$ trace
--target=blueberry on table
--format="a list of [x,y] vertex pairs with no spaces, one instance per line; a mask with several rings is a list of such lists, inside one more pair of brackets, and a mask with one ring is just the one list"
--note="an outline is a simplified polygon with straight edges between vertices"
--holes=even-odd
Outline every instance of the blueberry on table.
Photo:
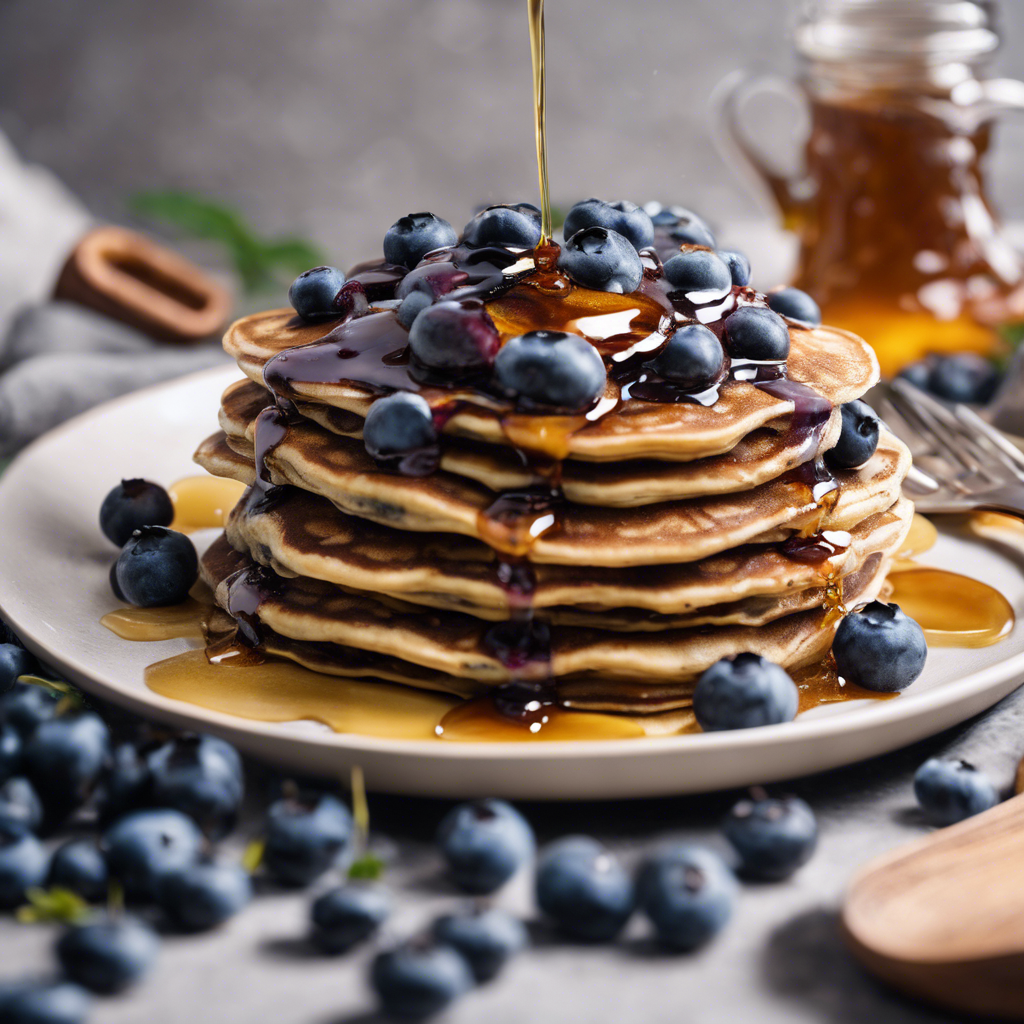
[[591,197],[574,205],[567,214],[563,227],[564,238],[569,238],[581,229],[589,227],[603,227],[616,232],[627,239],[636,250],[652,246],[654,242],[654,230],[651,218],[642,208],[629,201],[605,202]]
[[916,771],[914,779],[914,790],[918,803],[928,819],[933,823],[940,826],[950,825],[992,808],[1000,802],[999,794],[990,780],[985,774],[966,761],[931,758]]
[[510,338],[498,352],[494,365],[495,380],[502,390],[517,400],[517,404],[526,408],[538,407],[574,412],[584,411],[592,406],[604,393],[606,385],[606,370],[602,357],[590,342],[578,335],[556,331],[541,330]]
[[434,446],[438,439],[431,408],[422,396],[408,392],[397,392],[374,401],[365,419],[363,430],[363,440],[367,453],[376,460],[408,454]]
[[698,681],[693,697],[693,711],[704,732],[749,728],[777,724],[795,719],[798,708],[799,697],[796,685],[783,668],[757,654],[742,653],[730,658],[724,658],[706,670]]
[[13,688],[0,695],[0,721],[16,730],[25,740],[34,733],[41,723],[53,718],[57,707],[57,696],[54,691],[33,684],[16,683]]
[[302,319],[312,321],[334,318],[340,314],[335,307],[335,300],[345,283],[345,276],[339,269],[329,266],[319,266],[301,273],[290,286],[288,296],[291,305]]
[[21,824],[0,819],[0,909],[13,909],[26,902],[26,890],[43,885],[47,874],[49,858],[40,841]]
[[0,694],[6,693],[14,688],[19,677],[23,675],[31,675],[38,671],[38,664],[33,656],[26,650],[14,644],[6,643],[0,645]]
[[717,254],[730,270],[733,285],[742,287],[749,286],[751,278],[751,266],[748,258],[742,253],[735,251],[720,250]]
[[624,236],[612,230],[601,227],[588,227],[578,231],[564,242],[558,264],[574,283],[582,287],[610,293],[631,293],[639,287],[643,276],[643,264],[635,248]]
[[831,648],[838,674],[849,683],[877,692],[898,692],[910,686],[922,672],[927,654],[927,644],[921,627],[895,604],[874,601],[857,611],[845,616],[838,628]]
[[464,958],[452,947],[418,939],[380,953],[373,959],[370,975],[371,984],[385,1012],[395,1017],[407,1019],[424,1019],[440,1012],[473,987],[474,980],[470,969]]
[[290,886],[308,886],[334,865],[351,840],[354,827],[352,816],[347,807],[331,795],[316,793],[299,793],[279,800],[269,807],[263,863],[267,870],[277,881]]
[[678,327],[650,364],[655,373],[688,391],[697,392],[708,389],[721,379],[725,366],[725,353],[719,340],[711,330],[698,323],[688,323]]
[[27,831],[38,832],[44,817],[43,804],[33,786],[27,779],[15,776],[0,785],[0,821],[22,826]]
[[798,868],[808,861],[816,846],[818,833],[816,820],[812,810],[803,800],[792,796],[772,798],[764,794],[756,794],[750,798],[739,801],[732,809],[723,824],[723,833],[740,858],[741,874],[747,877],[764,880],[780,880],[788,877]]
[[376,932],[392,913],[392,900],[387,891],[379,885],[350,883],[330,889],[316,898],[310,909],[311,939],[323,951],[330,954],[340,954],[363,942]]
[[84,1024],[92,1008],[92,1001],[88,993],[78,985],[64,981],[45,982],[20,982],[14,985],[0,987],[0,1020],[5,1024]]
[[51,859],[46,885],[52,888],[61,888],[75,893],[87,902],[100,904],[107,900],[109,888],[109,878],[106,861],[95,842],[90,839],[72,839],[57,848]]
[[513,204],[498,204],[490,206],[479,212],[468,222],[463,231],[463,240],[468,246],[479,247],[491,245],[530,249],[536,247],[541,241],[541,213],[534,205],[526,203]]
[[526,947],[528,940],[526,928],[521,920],[497,908],[478,908],[467,912],[445,915],[437,919],[432,926],[432,933],[439,942],[453,947],[465,958],[477,982],[483,982],[493,979],[513,956]]
[[118,745],[113,750],[110,766],[101,779],[96,792],[96,804],[100,821],[104,826],[132,811],[138,810],[151,804],[152,779],[147,758],[148,751],[144,751],[136,743],[126,742]]
[[637,882],[638,904],[653,924],[658,940],[667,947],[679,950],[692,950],[706,943],[720,931],[731,917],[738,887],[734,874],[715,852],[699,846],[681,843],[666,846],[656,852],[642,865]]
[[123,480],[107,494],[101,506],[99,517],[100,527],[105,536],[119,547],[123,547],[137,530],[147,526],[169,526],[174,516],[174,507],[166,490],[158,484],[141,479]]
[[570,937],[584,942],[609,942],[621,932],[633,911],[635,903],[634,883],[615,856],[597,841],[587,837],[568,837],[551,844],[539,856],[535,879],[535,897],[540,910],[556,924],[561,931]]
[[101,848],[105,853],[109,872],[122,886],[129,899],[151,902],[157,898],[161,879],[170,872],[197,862],[203,847],[203,836],[191,818],[173,810],[159,809],[138,811],[119,819],[102,835]]
[[803,324],[813,326],[820,326],[822,322],[822,314],[819,306],[806,292],[792,287],[787,287],[771,291],[767,296],[767,301],[770,308],[780,315]]
[[386,262],[411,269],[415,267],[426,254],[434,250],[455,245],[458,236],[450,223],[429,212],[407,214],[389,228],[384,238],[383,249]]
[[159,938],[149,926],[134,918],[102,919],[102,920],[71,926],[56,942],[56,954],[64,972],[71,980],[97,994],[112,995],[123,991],[139,980],[149,969],[156,957],[159,947]]
[[483,303],[475,299],[461,300],[446,300],[436,303],[419,313],[409,330],[409,347],[416,360],[424,366],[433,369],[458,372],[474,371],[491,365],[500,345],[499,334]]
[[700,248],[692,248],[673,256],[664,263],[665,280],[677,291],[683,292],[692,303],[701,304],[719,301],[729,294],[733,285],[731,269],[716,253]]
[[252,884],[249,874],[238,864],[200,862],[171,871],[162,876],[158,884],[157,901],[169,921],[180,930],[188,932],[201,932],[217,927],[241,911],[252,899]]
[[191,540],[184,534],[159,526],[148,526],[137,530],[126,544],[116,564],[116,579],[121,591],[130,603],[139,607],[160,607],[179,603],[185,600],[198,577],[198,558]]
[[880,423],[877,415],[868,404],[858,399],[841,405],[842,427],[840,437],[834,448],[827,452],[825,456],[826,461],[831,468],[841,470],[861,468],[875,454],[880,434]]
[[23,761],[24,738],[11,724],[2,724],[0,728],[0,781],[4,781],[21,772]]
[[986,404],[992,399],[1001,379],[998,370],[990,361],[974,353],[967,352],[935,357],[927,379],[927,389],[933,394],[948,401],[969,404]]
[[488,798],[458,805],[445,816],[438,829],[436,840],[453,879],[465,891],[477,894],[493,893],[507,882],[534,854],[535,840],[531,827],[518,811],[505,801]]
[[783,361],[788,358],[790,347],[789,329],[782,317],[767,307],[743,306],[728,316],[724,325],[723,342],[732,359],[744,359],[758,361]]
[[929,391],[929,380],[934,362],[933,358],[925,358],[908,364],[899,372],[898,377],[906,380],[923,391]]

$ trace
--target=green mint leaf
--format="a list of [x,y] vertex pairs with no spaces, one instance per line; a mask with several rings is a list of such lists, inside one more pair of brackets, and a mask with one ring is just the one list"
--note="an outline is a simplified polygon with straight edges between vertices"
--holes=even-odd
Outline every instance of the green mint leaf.
[[384,861],[374,854],[366,853],[352,862],[348,870],[348,878],[354,880],[377,880],[382,876],[385,866]]

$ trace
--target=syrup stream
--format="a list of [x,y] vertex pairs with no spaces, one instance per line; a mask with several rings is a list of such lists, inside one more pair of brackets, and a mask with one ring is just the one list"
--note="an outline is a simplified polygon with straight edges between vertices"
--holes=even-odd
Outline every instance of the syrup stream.
[[552,238],[553,234],[549,189],[546,128],[546,53],[544,7],[544,0],[527,0],[532,64],[535,130],[542,219],[542,244]]

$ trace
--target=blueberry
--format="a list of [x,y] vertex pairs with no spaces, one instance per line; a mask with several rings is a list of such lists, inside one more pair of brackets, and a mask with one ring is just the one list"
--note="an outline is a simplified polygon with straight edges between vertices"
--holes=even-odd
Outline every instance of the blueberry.
[[669,236],[678,243],[698,245],[713,249],[716,248],[716,242],[713,234],[704,220],[691,210],[678,206],[664,207],[656,203],[646,204],[645,210],[651,215],[654,225],[668,229]]
[[271,875],[283,884],[297,886],[311,884],[334,865],[350,841],[354,827],[351,813],[340,801],[326,794],[300,793],[277,801],[269,807],[263,863]]
[[494,364],[495,379],[502,390],[517,399],[517,404],[525,408],[542,407],[574,412],[588,410],[605,392],[606,372],[603,360],[592,344],[578,335],[555,331],[540,330],[509,339],[499,351]]
[[733,285],[742,287],[749,286],[751,278],[751,266],[747,257],[739,251],[718,251],[718,255],[730,270]]
[[917,623],[905,615],[897,605],[874,601],[859,611],[846,615],[838,627],[833,643],[832,652],[839,675],[849,683],[877,692],[898,692],[912,684],[922,672],[927,654],[927,647],[923,631]]
[[724,658],[705,671],[698,681],[693,697],[693,711],[702,729],[706,732],[747,728],[776,724],[794,719],[798,709],[798,689],[784,669],[755,653],[742,653],[730,658]]
[[52,718],[57,708],[57,696],[55,692],[40,686],[18,683],[9,691],[0,695],[0,721],[16,730],[24,740],[33,734],[40,724]]
[[500,800],[488,798],[455,806],[443,819],[437,832],[437,843],[457,884],[466,891],[481,894],[492,893],[506,883],[533,855],[535,842],[532,829],[525,819],[509,804]]
[[969,404],[986,404],[992,399],[1000,382],[999,372],[990,361],[974,353],[967,352],[934,358],[928,378],[927,389],[935,395],[948,401]]
[[627,293],[635,291],[640,285],[643,275],[643,265],[639,256],[628,239],[614,231],[600,227],[589,227],[576,232],[564,244],[559,260],[559,267],[579,286],[600,291],[615,293]]
[[933,359],[922,359],[906,365],[897,376],[907,380],[912,384],[922,390],[928,391],[930,387],[929,379],[934,361]]
[[301,273],[290,286],[288,296],[290,303],[301,318],[312,321],[332,318],[338,315],[334,305],[335,299],[345,282],[345,275],[335,267],[327,266],[319,266]]
[[128,742],[117,745],[113,752],[110,766],[97,788],[96,802],[100,820],[103,824],[108,824],[130,812],[141,809],[151,802],[152,779],[147,758],[136,744]]
[[47,982],[21,982],[12,986],[5,986],[0,992],[0,1023],[5,1024],[84,1024],[91,1009],[91,999],[88,993],[77,985],[64,981]]
[[252,884],[249,874],[238,864],[198,863],[167,872],[158,883],[157,901],[168,919],[180,930],[190,932],[206,931],[219,926],[244,908],[252,899]]
[[716,253],[700,248],[692,248],[672,256],[664,265],[664,277],[675,290],[683,292],[690,301],[696,304],[703,304],[722,300],[730,292],[733,283],[730,268]]
[[42,824],[44,813],[43,805],[35,789],[27,779],[15,776],[0,785],[0,821],[22,826],[26,831],[37,832]]
[[477,982],[483,982],[494,979],[510,958],[526,947],[528,940],[526,928],[519,919],[497,908],[485,908],[463,913],[442,916],[435,921],[431,931],[438,941],[454,948],[465,958]]
[[392,901],[386,890],[379,886],[368,884],[348,884],[327,890],[313,902],[310,912],[312,941],[325,952],[332,954],[343,953],[372,936],[392,913]]
[[198,860],[203,844],[202,834],[190,818],[174,810],[158,809],[138,811],[121,818],[104,833],[101,842],[111,876],[118,880],[130,899],[150,902],[156,899],[162,877],[172,871],[191,865]]
[[0,909],[14,909],[25,902],[27,889],[44,885],[48,868],[48,855],[39,840],[21,824],[0,819]]
[[423,365],[432,369],[462,371],[477,370],[491,365],[500,345],[499,335],[482,301],[474,299],[461,300],[448,300],[438,302],[421,312],[416,318],[409,332],[409,346],[416,359]]
[[142,479],[124,480],[109,492],[102,503],[99,515],[100,527],[105,536],[119,547],[123,547],[135,531],[147,526],[169,526],[174,517],[174,507],[166,490],[159,485]]
[[364,422],[363,439],[366,450],[374,459],[385,459],[391,456],[406,454],[434,446],[438,440],[432,411],[425,399],[419,395],[407,392],[397,392],[374,401]]
[[0,728],[0,781],[5,781],[20,772],[22,768],[24,741],[20,733],[11,724],[3,724]]
[[399,283],[396,290],[396,298],[401,301],[415,294],[425,295],[433,301],[450,292],[467,281],[469,277],[468,273],[450,261],[440,261],[424,264],[409,272]]
[[458,236],[450,223],[429,212],[407,214],[389,228],[384,238],[383,249],[386,262],[411,269],[415,267],[426,254],[435,250],[454,245]]
[[156,957],[159,947],[158,936],[149,926],[134,918],[106,919],[70,927],[56,942],[57,957],[65,974],[73,981],[98,994],[111,995],[124,991],[136,982],[148,971]]
[[608,203],[592,198],[576,203],[567,214],[563,227],[564,238],[568,238],[582,229],[590,227],[601,227],[609,229],[626,238],[636,250],[652,246],[654,242],[654,231],[650,216],[634,203],[627,201]]
[[542,851],[538,861],[535,880],[535,894],[538,906],[564,933],[575,939],[590,942],[609,942],[621,932],[633,911],[635,899],[633,882],[613,854],[595,840],[585,837],[568,837],[552,844]]
[[790,347],[789,329],[780,315],[765,307],[742,306],[725,319],[723,339],[726,348],[731,358],[761,361],[783,361],[788,358]]
[[77,894],[88,903],[104,903],[108,895],[109,879],[106,861],[95,842],[87,839],[73,839],[58,847],[51,859],[47,881],[48,886],[68,890]]
[[931,758],[916,771],[914,779],[914,791],[920,807],[930,821],[939,826],[951,825],[996,806],[1000,801],[999,795],[989,778],[982,772],[966,761]]
[[708,389],[721,379],[725,365],[725,353],[719,340],[711,330],[698,323],[688,323],[678,327],[665,345],[649,365],[660,376],[679,385],[686,390],[696,392]]
[[125,546],[117,561],[116,576],[120,589],[130,603],[140,607],[158,607],[180,603],[186,599],[198,576],[198,559],[192,541],[185,535],[162,526],[151,526],[137,530]]
[[683,843],[664,846],[644,863],[638,876],[637,893],[639,906],[651,921],[660,942],[673,949],[692,950],[705,943],[720,931],[731,917],[738,887],[735,877],[720,857],[709,849]]
[[541,238],[541,213],[535,206],[527,203],[513,204],[497,204],[480,211],[468,222],[463,232],[463,241],[468,245],[475,247],[494,245],[531,249],[539,245]]
[[421,312],[433,304],[434,300],[431,296],[422,292],[412,292],[400,303],[396,314],[399,321],[407,329],[411,328],[414,322]]
[[400,1018],[421,1019],[438,1013],[472,988],[473,978],[465,959],[450,946],[429,944],[420,941],[405,944],[377,955],[371,966],[371,983],[386,1013]]
[[20,647],[13,644],[0,644],[0,694],[7,693],[14,688],[18,678],[23,675],[34,675],[38,670],[38,664],[33,656],[27,651]]
[[769,307],[777,313],[792,320],[813,326],[820,326],[822,322],[822,315],[819,305],[806,293],[793,287],[779,288],[767,294],[767,300]]
[[817,823],[812,810],[803,800],[790,796],[773,799],[762,793],[740,801],[732,809],[723,824],[723,832],[740,858],[742,874],[753,879],[780,880],[788,877],[811,857],[817,842]]
[[856,400],[841,405],[842,427],[840,437],[834,448],[827,452],[825,458],[831,468],[839,470],[859,468],[865,464],[875,452],[879,440],[880,426],[877,415],[872,408],[862,401]]

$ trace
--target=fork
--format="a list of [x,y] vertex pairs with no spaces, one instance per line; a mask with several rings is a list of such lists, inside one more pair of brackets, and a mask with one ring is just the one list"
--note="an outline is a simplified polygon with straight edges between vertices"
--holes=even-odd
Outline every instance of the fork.
[[890,430],[910,447],[915,463],[905,481],[918,510],[924,513],[964,513],[976,510],[997,511],[1024,518],[1024,454],[1005,436],[965,404],[947,406],[904,379],[898,378],[879,387],[876,402]]

